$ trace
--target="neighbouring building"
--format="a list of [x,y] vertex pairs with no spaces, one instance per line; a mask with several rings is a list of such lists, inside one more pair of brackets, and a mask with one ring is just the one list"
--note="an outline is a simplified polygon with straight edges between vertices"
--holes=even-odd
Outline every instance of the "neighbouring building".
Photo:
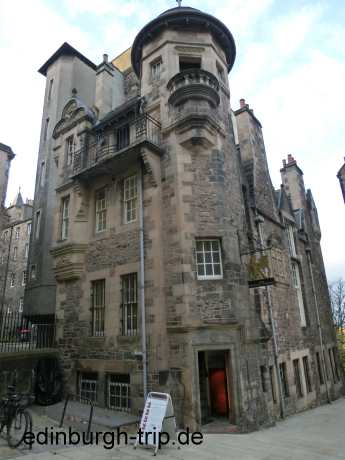
[[6,198],[9,175],[10,168],[11,162],[15,156],[15,155],[10,147],[0,142],[0,231],[8,220],[7,214],[5,208],[5,202]]
[[[24,299],[24,292],[28,276],[28,259],[32,217],[33,201],[28,199],[24,203],[20,190],[11,204],[6,209],[8,221],[4,226],[1,233],[0,254],[0,269],[1,277],[0,286],[2,298],[3,312],[5,316],[14,314],[18,314],[17,318],[19,319],[23,311]],[[29,276],[35,276],[33,265]]]
[[320,243],[321,234],[317,211],[311,191],[305,189],[302,170],[291,155],[283,163],[281,188],[275,191],[270,178],[260,121],[243,99],[238,110],[231,110],[228,75],[235,61],[236,50],[232,34],[219,19],[193,8],[179,6],[163,13],[140,30],[131,48],[110,62],[106,54],[98,66],[65,42],[39,70],[46,78],[29,263],[35,267],[35,277],[29,279],[26,292],[25,315],[38,321],[56,320],[57,338],[64,370],[66,390],[110,408],[137,413],[143,408],[143,396],[151,390],[171,393],[179,424],[195,428],[221,416],[240,430],[253,430],[278,418],[340,397],[342,383]]
[[[339,171],[337,175],[338,179],[339,179],[340,185],[341,188],[344,201],[345,203],[345,162],[344,163],[344,164]],[[345,160],[345,158],[344,157],[344,162]]]

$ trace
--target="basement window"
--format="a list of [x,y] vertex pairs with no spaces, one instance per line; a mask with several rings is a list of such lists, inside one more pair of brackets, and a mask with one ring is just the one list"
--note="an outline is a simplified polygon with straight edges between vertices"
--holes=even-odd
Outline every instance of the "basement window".
[[130,400],[130,378],[129,374],[113,374],[108,376],[108,407],[111,409],[125,412],[129,412],[131,407]]
[[91,372],[86,373],[80,373],[79,378],[79,396],[81,402],[86,402],[90,401],[95,402],[97,401],[97,389],[98,377],[97,373]]
[[201,57],[183,56],[179,56],[179,64],[180,72],[191,69],[201,69]]

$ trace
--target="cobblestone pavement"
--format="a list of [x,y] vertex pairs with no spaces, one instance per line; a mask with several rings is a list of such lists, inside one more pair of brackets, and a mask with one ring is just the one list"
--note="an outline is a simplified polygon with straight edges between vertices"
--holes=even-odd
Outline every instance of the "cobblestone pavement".
[[[163,448],[157,455],[169,460],[216,460],[220,459],[249,460],[333,460],[345,459],[345,399],[341,399],[329,405],[323,406],[286,419],[272,428],[249,434],[206,434],[203,444],[199,446]],[[121,446],[107,451],[103,446],[93,447],[71,447],[41,446],[34,445],[32,452],[28,448],[16,449],[9,449],[4,439],[0,439],[0,459],[21,458],[21,460],[110,460],[115,459],[134,460],[152,458],[152,449],[139,448],[134,451],[133,446]],[[35,431],[52,426],[57,427],[57,423],[46,416],[34,414]]]

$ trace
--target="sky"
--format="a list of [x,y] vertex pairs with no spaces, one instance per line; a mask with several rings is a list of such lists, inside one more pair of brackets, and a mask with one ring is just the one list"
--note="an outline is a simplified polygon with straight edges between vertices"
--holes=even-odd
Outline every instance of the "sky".
[[[189,0],[182,3],[205,11],[221,19],[234,35],[237,51],[235,64],[229,76],[232,108],[237,110],[240,98],[245,98],[262,125],[271,176],[275,187],[279,188],[282,159],[291,153],[303,171],[306,188],[311,188],[318,209],[322,232],[322,246],[328,279],[332,281],[345,276],[344,238],[345,234],[345,206],[336,174],[344,162],[345,148],[345,2],[341,0]],[[45,82],[45,78],[37,72],[38,68],[66,41],[98,65],[104,53],[113,58],[129,47],[138,32],[148,21],[167,9],[177,6],[174,0],[0,0],[0,142],[11,146],[16,156],[12,163],[7,198],[7,202],[12,200],[20,185],[24,198],[33,198]]]

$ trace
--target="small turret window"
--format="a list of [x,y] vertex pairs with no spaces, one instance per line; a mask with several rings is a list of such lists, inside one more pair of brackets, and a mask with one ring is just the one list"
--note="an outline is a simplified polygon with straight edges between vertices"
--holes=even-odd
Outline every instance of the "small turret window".
[[200,69],[201,67],[201,57],[185,56],[180,56],[179,59],[179,64],[180,70],[181,72],[185,70],[192,69]]
[[152,63],[151,64],[151,78],[156,81],[160,79],[162,63],[162,61],[160,57],[159,59],[157,59]]

